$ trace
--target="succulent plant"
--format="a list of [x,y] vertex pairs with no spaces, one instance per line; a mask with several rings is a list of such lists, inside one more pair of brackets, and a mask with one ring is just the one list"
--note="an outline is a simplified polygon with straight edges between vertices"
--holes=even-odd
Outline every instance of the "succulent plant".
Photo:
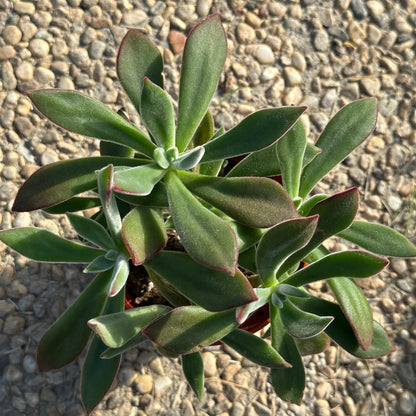
[[[66,214],[80,241],[71,241],[37,228],[17,228],[0,232],[0,240],[23,255],[39,262],[87,263],[84,272],[93,274],[90,285],[43,336],[38,346],[38,363],[41,371],[59,368],[73,361],[89,345],[82,371],[81,396],[87,412],[91,412],[110,388],[119,368],[121,354],[149,339],[161,354],[181,357],[185,377],[199,398],[203,392],[203,366],[200,350],[216,342],[223,342],[257,364],[271,368],[271,381],[277,394],[284,400],[300,404],[306,383],[302,355],[319,353],[328,346],[330,339],[359,358],[376,358],[394,350],[384,330],[373,318],[369,305],[354,278],[365,278],[381,272],[389,263],[385,256],[415,257],[416,249],[403,235],[382,225],[356,220],[359,198],[357,187],[331,195],[312,193],[317,183],[373,132],[377,116],[376,100],[364,99],[348,104],[334,116],[313,146],[308,143],[300,118],[305,107],[266,108],[249,115],[231,130],[214,129],[213,119],[208,109],[226,58],[226,38],[218,15],[211,15],[191,30],[184,49],[176,116],[173,103],[163,86],[163,63],[158,48],[140,32],[129,30],[120,45],[116,68],[122,86],[138,112],[146,130],[133,126],[128,120],[92,98],[73,91],[38,90],[27,93],[38,111],[56,124],[69,131],[100,139],[101,155],[56,162],[39,169],[21,186],[13,206],[14,211],[44,210],[52,214]],[[126,281],[134,267],[141,267],[167,302],[124,310]],[[242,326],[258,312],[267,310],[269,329],[253,335]],[[323,244],[330,236],[345,239],[364,249],[330,253]],[[334,302],[309,292],[308,284],[325,279],[333,294]],[[96,207],[97,213],[90,218],[74,213]],[[167,244],[169,235],[176,239],[176,248]]]

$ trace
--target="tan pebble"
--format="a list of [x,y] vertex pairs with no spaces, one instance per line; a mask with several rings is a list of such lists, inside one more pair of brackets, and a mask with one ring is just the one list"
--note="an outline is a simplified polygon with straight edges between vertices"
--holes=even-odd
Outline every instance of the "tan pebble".
[[298,86],[294,86],[296,87],[291,88],[284,97],[283,100],[284,105],[298,105],[302,100],[303,96],[301,88]]
[[239,104],[236,109],[236,112],[239,114],[244,115],[248,115],[254,112],[255,111],[255,107],[252,106],[247,104]]
[[172,48],[174,54],[177,54],[183,51],[185,45],[186,39],[186,37],[184,33],[174,30],[170,30],[168,38],[169,38],[169,42]]
[[383,13],[385,9],[383,3],[379,1],[371,0],[366,3],[366,4],[372,17],[376,17]]
[[12,45],[8,45],[0,47],[0,60],[8,60],[12,58],[16,55],[16,52]]
[[359,44],[367,37],[366,33],[363,29],[361,24],[355,20],[354,20],[349,24],[348,29],[348,34],[350,38],[354,43]]
[[49,52],[49,45],[47,41],[43,39],[37,38],[30,40],[29,47],[29,49],[33,56],[38,57],[45,57]]
[[22,38],[22,33],[20,29],[17,26],[13,25],[9,25],[4,28],[4,29],[2,33],[3,38],[5,42],[11,45],[15,45],[15,44],[19,43]]
[[252,27],[256,29],[260,27],[264,21],[255,14],[251,12],[248,12],[245,19],[248,24]]
[[315,401],[315,416],[330,416],[331,412],[330,410],[330,406],[327,400],[319,399]]
[[135,378],[134,384],[137,390],[142,394],[149,393],[152,391],[153,387],[153,380],[152,376],[147,374],[142,374],[144,375],[139,375]]
[[256,34],[253,28],[248,25],[249,24],[243,23],[241,23],[237,25],[236,30],[236,37],[239,42],[243,44],[248,44],[253,42],[256,38]]
[[202,355],[204,370],[204,375],[207,377],[213,377],[217,375],[217,368],[216,359],[215,355],[211,352],[203,352]]
[[19,14],[25,14],[32,15],[35,13],[36,9],[35,4],[29,2],[21,1],[14,1],[13,4],[13,10]]
[[284,75],[286,83],[287,84],[285,85],[292,86],[298,85],[302,83],[302,77],[298,70],[292,67],[286,67],[284,70]]
[[166,64],[170,64],[175,60],[174,55],[170,49],[166,48],[165,48],[163,52],[164,61]]
[[351,416],[356,416],[357,410],[356,411],[356,406],[353,400],[350,396],[346,396],[345,398],[344,396],[344,406],[346,415]]
[[326,382],[322,382],[317,385],[315,390],[316,396],[319,399],[328,399],[332,391],[332,387],[331,387],[330,383]]
[[325,352],[325,358],[328,365],[333,365],[336,363],[338,355],[338,351],[337,347],[333,346],[330,346]]

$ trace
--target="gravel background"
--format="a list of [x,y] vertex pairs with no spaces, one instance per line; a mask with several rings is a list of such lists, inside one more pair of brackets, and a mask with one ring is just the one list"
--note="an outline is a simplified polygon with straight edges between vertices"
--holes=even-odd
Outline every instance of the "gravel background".
[[[415,46],[416,0],[328,0],[252,1],[230,0],[145,1],[119,0],[68,0],[0,1],[0,228],[35,225],[67,236],[74,235],[63,217],[58,224],[48,215],[37,212],[13,214],[10,207],[20,184],[40,166],[59,160],[98,153],[97,142],[60,130],[46,122],[34,112],[24,92],[38,87],[56,87],[83,91],[115,109],[124,106],[134,122],[138,121],[116,78],[115,66],[117,46],[128,27],[137,28],[146,33],[162,48],[165,61],[168,91],[177,99],[180,59],[185,33],[201,18],[212,12],[219,12],[227,32],[230,52],[212,108],[216,124],[227,129],[252,111],[269,106],[306,104],[309,108],[303,120],[312,142],[329,119],[342,105],[360,97],[378,97],[380,114],[375,134],[321,184],[321,190],[330,192],[355,185],[359,187],[362,205],[360,215],[367,220],[381,222],[405,233],[415,242],[416,113]],[[416,306],[415,295],[416,261],[397,259],[378,277],[361,281],[377,319],[385,325],[397,348],[390,356],[364,363],[331,346],[325,354],[304,359],[307,366],[307,386],[302,406],[284,404],[273,395],[267,372],[254,366],[229,349],[213,347],[205,352],[206,394],[201,403],[196,400],[182,377],[179,362],[158,356],[148,345],[125,355],[117,386],[95,412],[93,416],[182,415],[260,416],[277,415],[366,415],[414,415],[416,411]],[[38,374],[35,362],[36,344],[45,330],[82,291],[89,279],[73,266],[38,264],[25,259],[0,245],[0,403],[2,415],[83,415],[79,397],[79,361],[52,373]],[[326,286],[315,285],[325,292]]]

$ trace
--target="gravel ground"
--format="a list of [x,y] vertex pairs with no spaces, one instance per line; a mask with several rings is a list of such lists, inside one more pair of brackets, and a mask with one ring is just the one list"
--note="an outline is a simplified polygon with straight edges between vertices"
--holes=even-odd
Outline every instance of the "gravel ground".
[[[163,49],[169,91],[176,100],[183,35],[201,18],[212,12],[219,12],[227,32],[230,53],[212,109],[217,126],[228,128],[254,110],[269,106],[300,104],[310,106],[303,120],[312,142],[332,115],[343,105],[360,97],[378,97],[380,114],[375,134],[322,183],[321,190],[332,191],[355,185],[360,189],[362,205],[359,215],[369,221],[378,221],[406,233],[415,242],[416,113],[415,48],[416,0],[297,0],[281,1],[203,0],[165,1],[149,0],[56,0],[16,1],[0,0],[0,228],[35,225],[67,236],[74,235],[63,217],[57,225],[49,215],[40,212],[12,214],[11,205],[19,185],[40,166],[59,160],[98,153],[97,142],[64,132],[46,122],[33,112],[24,92],[41,86],[81,90],[116,109],[124,105],[134,122],[138,121],[116,78],[115,66],[117,46],[128,27],[137,28],[146,33]],[[397,259],[378,277],[361,282],[377,319],[385,325],[397,348],[390,356],[369,362],[359,361],[332,346],[324,353],[305,360],[307,367],[307,388],[302,406],[287,405],[273,395],[267,372],[254,366],[229,349],[213,347],[205,352],[206,394],[201,402],[197,401],[183,379],[178,361],[160,357],[148,345],[125,354],[117,385],[95,412],[93,416],[184,415],[256,416],[281,415],[353,416],[358,415],[414,415],[416,411],[416,303],[415,299],[416,261]],[[79,399],[79,361],[52,373],[38,374],[35,362],[36,344],[45,330],[77,296],[89,280],[78,267],[33,263],[0,245],[0,404],[3,415],[57,415],[74,416],[84,414]]]

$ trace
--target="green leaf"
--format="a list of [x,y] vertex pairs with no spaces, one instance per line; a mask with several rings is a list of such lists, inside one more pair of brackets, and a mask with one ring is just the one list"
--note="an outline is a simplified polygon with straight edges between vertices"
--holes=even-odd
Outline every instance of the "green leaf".
[[28,95],[37,109],[54,123],[72,132],[92,137],[126,146],[146,155],[151,156],[155,147],[146,134],[140,130],[133,126],[122,117],[95,99],[74,91],[69,91],[53,89],[48,89],[44,90],[29,91]]
[[45,212],[52,214],[64,214],[68,212],[84,211],[93,208],[100,206],[101,202],[99,198],[93,197],[74,197],[64,202],[49,208],[44,209]]
[[329,279],[328,283],[338,302],[345,316],[348,320],[362,349],[366,350],[370,347],[372,340],[374,327],[372,311],[364,294],[357,284],[353,279],[342,278],[340,279]]
[[316,204],[329,197],[329,195],[321,193],[312,196],[308,199],[302,203],[298,210],[300,215],[303,216],[308,216],[308,215],[310,211]]
[[273,180],[266,178],[229,178],[205,176],[189,172],[178,172],[180,178],[188,189],[194,194],[205,200],[231,217],[241,224],[255,228],[267,228],[272,226],[279,222],[298,216],[297,210],[289,196],[281,186]]
[[301,121],[299,119],[295,124],[277,143],[276,149],[281,168],[283,185],[292,199],[298,196],[302,166],[307,143],[305,130]]
[[194,134],[192,138],[192,148],[196,147],[201,146],[207,142],[211,139],[214,133],[214,121],[211,114],[208,110],[205,115]]
[[108,359],[120,355],[129,350],[137,347],[142,343],[148,340],[147,339],[140,331],[138,334],[133,337],[123,345],[121,347],[115,348],[109,348],[104,351],[101,355],[100,357],[103,359]]
[[156,344],[169,352],[179,354],[186,354],[198,351],[203,347],[209,345],[222,338],[238,326],[238,324],[235,318],[235,309],[221,312],[209,312],[198,306],[184,306],[173,310],[164,315],[152,323],[142,330],[143,334]]
[[86,217],[68,213],[67,216],[72,226],[79,235],[90,242],[97,246],[106,250],[114,249],[115,245],[111,237],[102,225],[95,221],[91,219]]
[[[199,166],[199,173],[204,175],[213,176],[218,176],[224,161],[222,160],[217,160],[217,161],[205,163],[201,163]],[[212,140],[221,135],[224,134],[225,130],[224,127],[219,128],[210,139],[211,140]]]
[[162,215],[160,211],[152,208],[144,207],[137,207],[124,217],[122,224],[122,238],[128,250],[134,265],[138,265],[142,264],[153,256],[165,246],[167,241],[167,235]]
[[283,307],[280,311],[280,315],[284,329],[293,337],[302,339],[306,339],[314,337],[322,333],[325,329],[334,319],[332,316],[319,316],[313,313],[306,312],[300,309],[290,300],[287,299],[283,301]]
[[388,260],[384,258],[363,251],[355,250],[339,252],[329,254],[321,259],[316,261],[304,268],[295,272],[283,282],[294,286],[302,286],[319,280],[323,280],[331,278],[345,277],[366,278],[378,273],[388,265]]
[[150,164],[117,171],[114,176],[114,191],[129,194],[141,196],[145,196],[150,194],[157,183],[164,177],[166,170],[161,168],[156,164]]
[[107,225],[113,239],[118,247],[122,247],[121,234],[122,223],[117,203],[113,191],[114,183],[113,164],[103,168],[97,172],[97,179],[98,191],[102,206],[102,210],[105,216]]
[[97,257],[103,254],[102,250],[79,244],[62,238],[46,230],[33,227],[23,227],[8,230],[0,231],[0,240],[14,250],[26,257],[36,261],[60,263],[89,263]]
[[19,212],[31,211],[52,206],[67,200],[73,196],[92,189],[97,186],[97,180],[95,171],[111,164],[116,165],[136,166],[142,163],[142,161],[128,158],[102,157],[90,157],[84,158],[55,162],[41,168],[26,180],[18,192],[12,209]]
[[168,312],[171,308],[164,305],[152,305],[132,309],[111,314],[106,314],[89,320],[88,324],[101,339],[103,343],[109,347],[114,348],[122,346],[138,334],[141,330],[155,319]]
[[318,182],[322,178],[340,162],[344,159],[371,134],[375,126],[377,115],[377,101],[373,98],[366,98],[350,103],[340,110],[330,121],[316,142],[316,146],[323,150],[305,168],[302,174],[299,195],[304,199]]
[[274,290],[274,286],[269,288],[255,288],[254,291],[258,299],[255,301],[240,307],[236,309],[236,318],[239,324],[244,323],[249,316],[254,312],[269,302],[271,296]]
[[100,155],[103,156],[113,156],[129,158],[133,158],[135,153],[134,150],[128,147],[115,143],[104,141],[101,140],[99,145],[100,147]]
[[300,405],[302,399],[305,386],[305,372],[301,356],[294,340],[284,329],[280,316],[279,309],[270,304],[271,334],[272,346],[286,361],[292,365],[292,368],[274,369],[271,370],[271,379],[274,390],[280,398],[286,401]]
[[178,177],[175,172],[171,171],[167,173],[165,183],[167,190],[172,219],[180,237],[182,243],[188,253],[195,261],[215,270],[221,270],[233,276],[235,274],[238,254],[235,234],[228,224],[202,205],[187,189]]
[[250,227],[242,225],[234,221],[229,218],[224,218],[230,226],[236,235],[237,239],[238,248],[239,252],[245,251],[259,241],[262,235],[264,234],[265,230]]
[[117,295],[124,287],[129,275],[130,270],[129,269],[129,263],[127,259],[123,254],[119,254],[116,260],[114,265],[112,277],[110,283],[108,287],[108,296],[113,297]]
[[91,331],[87,324],[88,320],[98,315],[103,307],[107,298],[106,289],[111,277],[111,272],[107,271],[96,276],[92,282],[82,293],[78,298],[58,319],[47,331],[43,336],[39,343],[37,354],[38,367],[42,371],[48,371],[60,368],[72,362],[84,349],[88,341]]
[[184,153],[172,162],[172,168],[180,170],[186,170],[194,168],[200,161],[204,154],[205,150],[203,146],[198,146]]
[[97,257],[84,268],[83,273],[93,273],[102,272],[111,269],[114,265],[114,260],[106,258],[105,254],[98,257]]
[[354,221],[349,228],[339,233],[338,236],[354,243],[367,250],[377,254],[394,257],[411,257],[416,256],[416,247],[405,237],[396,231],[384,225],[372,223],[368,223],[361,221]]
[[276,294],[288,297],[293,297],[298,298],[309,297],[309,293],[304,290],[295,286],[293,286],[283,283],[277,285],[275,290]]
[[330,339],[326,333],[323,332],[315,336],[307,339],[293,338],[299,351],[302,356],[313,355],[318,354],[324,351],[329,347],[330,343]]
[[206,152],[201,162],[207,162],[224,159],[257,151],[271,145],[290,129],[304,111],[306,107],[283,107],[279,108],[266,109],[258,111],[248,116],[244,119],[236,126],[221,136],[209,142],[205,145]]
[[290,364],[287,363],[274,348],[261,338],[243,330],[237,329],[222,338],[222,341],[251,361],[259,365],[271,368],[275,368],[290,367]]
[[256,256],[256,248],[257,247],[253,246],[252,247],[248,249],[243,252],[239,253],[238,264],[243,268],[253,273],[257,273]]
[[166,150],[175,145],[175,123],[173,106],[167,93],[161,88],[153,83],[147,78],[145,77],[142,91],[141,104],[141,115],[146,127],[158,145]]
[[202,356],[198,351],[194,353],[185,355],[182,356],[182,366],[184,374],[189,384],[200,401],[203,395],[204,381],[204,372]]
[[127,94],[139,113],[141,108],[141,100],[144,77],[148,78],[159,87],[163,88],[163,60],[158,48],[143,34],[136,30],[130,29],[124,37],[119,48],[117,60],[117,72],[120,82]]
[[305,258],[311,252],[316,248],[324,241],[328,238],[347,228],[353,221],[357,213],[359,202],[359,194],[357,188],[351,188],[351,189],[335,194],[315,204],[309,211],[309,216],[315,215],[319,215],[318,221],[315,233],[307,245],[289,258],[282,267],[282,273],[288,270],[294,265]]
[[150,195],[144,196],[132,195],[120,193],[116,192],[117,198],[130,204],[134,205],[151,207],[158,208],[164,208],[168,207],[168,201],[165,186],[162,182],[158,182],[154,187]]
[[263,235],[260,241],[257,249],[256,258],[257,269],[265,286],[272,286],[276,281],[276,274],[281,266],[291,254],[305,246],[312,236],[315,230],[318,218],[316,215],[315,217],[299,218],[286,221],[278,224]]
[[187,38],[183,55],[180,83],[179,99],[178,106],[178,117],[176,139],[177,146],[180,152],[183,152],[200,124],[207,111],[208,106],[217,87],[218,81],[226,59],[227,47],[225,34],[218,14],[210,16],[194,27]]
[[181,293],[195,303],[210,311],[220,311],[237,307],[256,300],[257,298],[250,284],[245,276],[237,269],[235,275],[231,276],[221,271],[209,269],[192,260],[187,254],[174,251],[162,251],[146,263],[146,266],[168,281],[172,285]]
[[297,306],[303,310],[321,315],[330,315],[335,317],[334,321],[326,328],[325,332],[341,347],[356,357],[365,359],[378,358],[395,350],[391,344],[383,328],[374,320],[374,331],[371,345],[367,350],[363,350],[356,338],[353,330],[343,312],[340,306],[334,303],[312,296],[307,299],[294,299],[293,301]]
[[[100,402],[111,387],[116,376],[120,365],[121,357],[116,357],[109,360],[103,360],[99,357],[104,350],[105,352],[106,347],[97,336],[94,336],[90,344],[87,355],[83,364],[81,383],[81,396],[83,404],[87,412],[91,413]],[[123,309],[124,301],[124,292],[122,292],[115,298],[109,299],[104,309],[104,313],[116,313]]]

